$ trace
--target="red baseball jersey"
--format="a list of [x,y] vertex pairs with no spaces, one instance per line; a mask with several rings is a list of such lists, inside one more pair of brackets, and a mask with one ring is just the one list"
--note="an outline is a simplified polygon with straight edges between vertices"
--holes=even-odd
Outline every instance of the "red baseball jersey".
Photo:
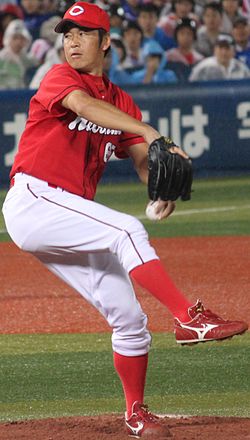
[[61,104],[62,99],[73,90],[81,90],[95,98],[102,99],[108,102],[137,119],[141,121],[141,113],[131,97],[124,91],[109,81],[105,75],[98,77],[76,71],[66,63],[54,66],[45,76],[38,91],[31,99],[28,118],[25,129],[21,137],[17,154],[10,174],[12,178],[18,171],[41,179],[66,190],[89,199],[93,199],[95,195],[97,184],[103,173],[106,164],[113,152],[117,157],[124,158],[128,157],[126,153],[126,147],[146,141],[143,138],[135,134],[121,132],[120,130],[105,128],[78,116],[73,112],[65,108]]

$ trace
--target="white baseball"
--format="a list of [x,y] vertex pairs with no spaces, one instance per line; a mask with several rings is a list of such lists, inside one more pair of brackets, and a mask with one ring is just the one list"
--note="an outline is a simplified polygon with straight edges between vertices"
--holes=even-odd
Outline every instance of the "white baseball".
[[145,213],[148,219],[156,221],[161,219],[161,214],[160,213],[156,213],[156,209],[159,203],[158,201],[150,201],[147,206],[146,209]]

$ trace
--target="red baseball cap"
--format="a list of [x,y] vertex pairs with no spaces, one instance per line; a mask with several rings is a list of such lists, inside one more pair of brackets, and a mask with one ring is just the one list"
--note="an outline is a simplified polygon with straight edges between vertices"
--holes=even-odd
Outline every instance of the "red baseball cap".
[[94,29],[103,29],[108,33],[110,29],[109,15],[105,11],[95,4],[88,3],[81,1],[74,4],[68,9],[64,15],[62,20],[57,24],[55,28],[55,32],[59,33],[63,33],[65,29],[67,24],[74,24],[78,27],[82,27]]
[[19,6],[12,4],[4,4],[0,5],[0,16],[3,15],[8,15],[8,14],[18,19],[24,19],[24,15],[22,10]]

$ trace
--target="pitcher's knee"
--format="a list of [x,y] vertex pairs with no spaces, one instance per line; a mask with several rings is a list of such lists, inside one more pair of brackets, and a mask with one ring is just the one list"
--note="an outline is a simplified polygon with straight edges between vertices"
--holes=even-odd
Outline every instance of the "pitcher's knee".
[[132,322],[130,318],[125,325],[113,329],[112,340],[112,346],[114,351],[122,355],[129,356],[138,356],[146,354],[149,351],[151,343],[151,336],[147,328],[147,316],[142,312],[138,320]]
[[157,258],[155,251],[149,243],[148,236],[147,232],[141,222],[136,219],[130,216],[131,220],[121,232],[114,243],[113,252],[117,255],[120,262],[127,272],[130,272],[133,268],[150,260]]

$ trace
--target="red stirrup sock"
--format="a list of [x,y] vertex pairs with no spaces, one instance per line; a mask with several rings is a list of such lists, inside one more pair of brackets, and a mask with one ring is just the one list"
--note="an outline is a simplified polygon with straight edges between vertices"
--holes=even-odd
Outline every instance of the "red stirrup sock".
[[135,268],[130,272],[130,276],[142,287],[146,289],[162,303],[167,307],[174,317],[177,317],[180,321],[185,322],[190,321],[190,318],[188,314],[188,308],[192,305],[176,287],[168,275],[162,264],[159,260],[152,260]]
[[115,352],[113,357],[114,363],[115,368],[121,380],[125,396],[126,403],[127,419],[132,415],[131,409],[134,402],[137,401],[143,403],[146,375],[148,360],[148,353],[144,355],[131,357],[121,355]]

